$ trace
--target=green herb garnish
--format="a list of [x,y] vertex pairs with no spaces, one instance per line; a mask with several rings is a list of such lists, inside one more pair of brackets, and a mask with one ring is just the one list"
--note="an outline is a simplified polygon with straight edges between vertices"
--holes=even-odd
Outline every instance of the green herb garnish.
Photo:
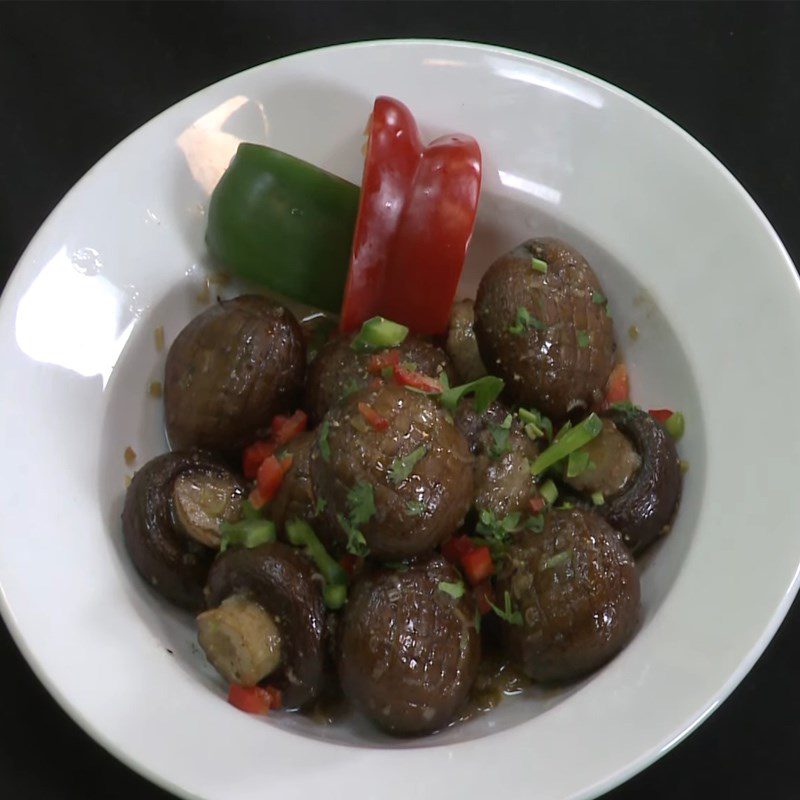
[[346,584],[326,584],[323,589],[323,599],[326,607],[331,610],[338,610],[344,605],[347,599],[348,590]]
[[544,516],[541,514],[529,516],[523,527],[536,533],[542,532],[544,525]]
[[419,461],[427,455],[428,449],[426,445],[421,445],[409,454],[401,458],[394,458],[388,472],[389,479],[393,484],[398,485],[408,479],[414,468]]
[[426,506],[424,502],[419,500],[411,500],[406,503],[406,514],[413,517],[420,516],[424,511]]
[[497,616],[509,624],[520,626],[524,623],[520,611],[513,611],[510,593],[507,589],[504,594],[504,610],[499,609],[498,607],[489,601],[489,604]]
[[501,457],[510,451],[510,430],[513,419],[511,414],[508,414],[501,425],[494,425],[489,428],[493,441],[489,449],[489,454],[491,458],[496,459]]
[[347,398],[364,387],[364,383],[355,378],[349,378],[342,388],[342,400]]
[[677,441],[682,437],[685,431],[685,420],[684,415],[680,412],[674,412],[664,423],[664,427],[672,438]]
[[299,519],[294,519],[286,523],[286,535],[291,545],[301,547],[314,563],[326,582],[330,584],[347,584],[347,576],[343,568],[327,551],[309,524]]
[[326,418],[319,427],[319,436],[318,441],[320,453],[322,457],[325,461],[329,461],[331,452],[328,440],[329,430],[329,422]]
[[552,506],[555,502],[558,496],[558,490],[555,483],[549,479],[541,485],[539,492],[541,496],[547,504]]
[[248,548],[252,548],[267,542],[276,541],[276,530],[275,525],[271,520],[260,519],[243,519],[234,523],[223,521],[219,525],[221,535],[220,546],[220,552],[224,552],[228,547],[233,545]]
[[363,323],[360,331],[352,341],[350,346],[355,350],[366,351],[395,347],[402,343],[408,335],[409,329],[405,326],[379,316],[367,320]]
[[583,473],[590,465],[590,458],[588,453],[583,450],[577,450],[569,454],[567,461],[566,477],[571,478],[576,477]]
[[586,444],[599,434],[603,426],[602,420],[593,412],[579,424],[570,428],[565,433],[563,428],[554,442],[539,455],[531,466],[531,474],[539,475],[549,468]]
[[553,569],[558,567],[572,559],[573,551],[571,548],[557,553],[545,560],[541,567],[542,571],[549,569]]
[[512,512],[499,519],[491,509],[480,509],[476,526],[476,531],[492,540],[502,543],[506,542],[511,534],[519,529],[522,516],[520,512]]
[[442,405],[451,412],[455,412],[459,401],[468,394],[474,395],[475,411],[481,415],[500,394],[504,387],[504,381],[497,377],[489,375],[459,386],[450,387],[445,373],[441,373],[440,378],[442,385],[442,391],[438,398]]
[[602,293],[598,291],[594,291],[592,294],[592,302],[597,305],[601,305],[606,303],[607,299]]
[[535,270],[546,275],[548,267],[547,262],[544,261],[535,257],[531,257],[531,267]]
[[611,404],[610,409],[623,414],[627,417],[633,416],[641,411],[641,409],[630,401],[623,401]]
[[249,500],[246,498],[242,505],[242,519],[247,520],[257,520],[262,518],[261,510],[255,508]]
[[578,330],[576,334],[577,342],[579,348],[583,349],[589,346],[590,340],[590,334],[585,330]]
[[515,323],[508,327],[508,331],[515,335],[520,335],[526,330],[533,328],[540,331],[546,327],[543,322],[530,314],[528,310],[524,307],[519,307],[516,316]]
[[454,599],[458,599],[464,595],[465,589],[463,582],[452,583],[450,582],[442,581],[438,583],[438,589],[443,592],[449,595]]
[[604,495],[602,491],[597,491],[592,493],[591,497],[592,501],[595,506],[600,506],[604,505],[605,501]]
[[527,409],[520,407],[517,413],[519,417],[524,424],[525,431],[529,438],[534,439],[546,436],[551,441],[553,437],[553,429],[551,420],[535,409]]
[[341,513],[337,514],[337,520],[347,535],[348,539],[346,547],[351,554],[364,557],[368,552],[366,540],[360,529],[362,525],[369,521],[376,512],[374,500],[374,490],[371,484],[364,482],[358,482],[347,494],[348,517]]

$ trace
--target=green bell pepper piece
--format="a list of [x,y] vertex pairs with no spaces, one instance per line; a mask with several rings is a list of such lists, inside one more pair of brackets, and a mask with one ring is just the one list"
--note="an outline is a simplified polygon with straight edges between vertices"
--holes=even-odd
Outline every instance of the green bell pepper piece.
[[352,239],[358,210],[359,190],[357,186],[301,160],[266,146],[243,142],[211,196],[209,205],[206,242],[212,256],[234,275],[251,280],[287,297],[335,313],[340,311],[349,264]]

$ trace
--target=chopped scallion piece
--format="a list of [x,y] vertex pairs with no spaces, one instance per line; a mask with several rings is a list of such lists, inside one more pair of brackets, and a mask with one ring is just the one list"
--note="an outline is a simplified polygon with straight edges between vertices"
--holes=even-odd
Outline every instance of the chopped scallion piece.
[[546,275],[548,267],[547,262],[544,261],[535,257],[532,257],[531,262],[531,267],[535,270]]
[[677,441],[683,436],[685,429],[685,420],[684,415],[680,412],[675,412],[664,422],[664,427],[672,438]]
[[549,468],[586,444],[599,434],[603,426],[602,420],[594,412],[577,425],[564,432],[563,427],[556,440],[538,456],[531,466],[531,474],[539,475]]
[[221,535],[220,552],[224,552],[230,545],[235,545],[252,548],[265,543],[275,541],[276,537],[276,529],[273,522],[265,519],[243,519],[234,523],[223,521],[219,525]]
[[607,299],[602,293],[598,291],[594,291],[592,294],[592,301],[594,304],[601,305],[606,303]]
[[592,501],[595,506],[600,506],[604,505],[605,501],[604,495],[602,491],[597,491],[592,493],[591,497]]
[[520,335],[526,330],[532,328],[538,330],[542,330],[546,327],[543,322],[530,314],[526,308],[522,306],[518,308],[515,321],[507,330],[514,335]]
[[540,486],[539,492],[542,498],[546,501],[548,505],[553,505],[558,497],[558,490],[555,484],[552,480],[549,479]]
[[571,560],[573,555],[573,551],[572,548],[559,552],[548,558],[542,565],[541,569],[544,570],[556,568]]
[[351,347],[356,350],[374,350],[395,347],[402,343],[408,335],[409,329],[405,326],[379,316],[364,321],[359,334],[352,340]]
[[535,409],[526,409],[521,407],[518,411],[518,416],[524,424],[526,434],[529,438],[534,439],[545,436],[552,440],[553,432],[552,424],[550,420]]
[[344,584],[326,584],[323,590],[323,598],[326,607],[331,610],[338,610],[344,605],[347,599],[347,586]]
[[298,547],[302,547],[306,554],[310,557],[325,580],[329,584],[347,584],[347,576],[344,570],[338,562],[330,556],[324,546],[308,523],[298,519],[288,521],[286,525],[286,535],[291,545]]
[[438,583],[438,589],[443,592],[449,595],[454,599],[458,599],[464,595],[465,589],[463,582],[452,583],[450,582],[442,581]]
[[568,456],[567,465],[566,477],[570,478],[578,476],[586,470],[590,463],[589,454],[585,451],[578,450],[573,452]]
[[329,461],[331,452],[328,440],[329,430],[329,422],[326,418],[321,424],[319,428],[319,435],[318,442],[320,453],[324,461]]

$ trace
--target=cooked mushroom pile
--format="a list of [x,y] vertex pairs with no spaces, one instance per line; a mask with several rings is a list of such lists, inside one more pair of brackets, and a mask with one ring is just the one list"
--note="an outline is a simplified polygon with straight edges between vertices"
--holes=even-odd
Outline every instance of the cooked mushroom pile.
[[229,701],[245,711],[312,710],[321,699],[339,696],[391,735],[431,734],[461,718],[487,659],[505,661],[531,682],[561,683],[585,676],[615,657],[634,636],[641,612],[637,556],[670,529],[681,493],[681,467],[674,443],[684,424],[679,413],[642,411],[628,399],[626,369],[618,360],[613,322],[601,284],[584,256],[557,239],[531,239],[490,264],[474,299],[455,303],[448,332],[432,339],[382,317],[369,318],[358,331],[334,331],[306,363],[311,331],[283,304],[256,294],[219,302],[187,324],[168,350],[164,390],[167,433],[173,450],[138,469],[128,489],[121,521],[132,563],[150,587],[170,602],[196,614],[199,645],[228,688]]

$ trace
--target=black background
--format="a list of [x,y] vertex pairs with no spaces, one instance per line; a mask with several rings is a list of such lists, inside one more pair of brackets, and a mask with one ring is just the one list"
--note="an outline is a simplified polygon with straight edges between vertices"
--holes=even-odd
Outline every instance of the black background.
[[[800,248],[798,185],[800,181],[800,5],[792,3],[334,3],[251,3],[0,4],[0,287],[30,239],[63,194],[109,149],[151,117],[192,92],[240,70],[280,56],[328,44],[365,39],[415,36],[464,39],[505,45],[563,61],[616,84],[668,115],[706,146],[734,173],[769,217],[797,264]],[[766,654],[725,705],[689,739],[649,769],[607,796],[608,800],[698,798],[795,798],[800,792],[798,753],[800,742],[800,612],[796,603]],[[1,689],[0,782],[3,797],[25,799],[107,797],[163,800],[168,796],[115,761],[73,724],[38,683],[0,623],[0,685]],[[30,454],[43,460],[43,488],[57,492],[57,465],[46,465],[46,454]],[[754,410],[742,410],[752,422]],[[25,534],[4,530],[3,536]]]

